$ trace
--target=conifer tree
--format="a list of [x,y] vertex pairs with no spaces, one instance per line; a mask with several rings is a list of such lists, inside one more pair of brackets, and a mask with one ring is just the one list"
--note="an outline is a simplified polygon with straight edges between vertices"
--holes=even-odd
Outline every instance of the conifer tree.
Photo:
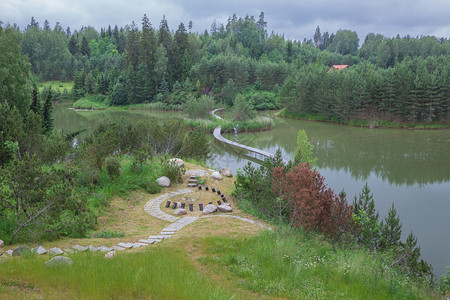
[[80,49],[80,53],[85,56],[90,57],[90,51],[91,53],[87,39],[83,36],[81,45]]
[[30,110],[37,114],[41,114],[42,113],[41,108],[40,99],[39,101],[38,95],[38,91],[36,86],[34,83],[33,87],[32,104],[31,102]]
[[389,210],[388,214],[385,219],[385,222],[382,223],[381,232],[381,246],[384,248],[390,248],[400,246],[401,243],[400,238],[401,238],[402,226],[399,216],[398,216],[393,203],[392,202],[392,206]]
[[79,51],[77,43],[75,36],[76,35],[72,35],[69,41],[68,46],[69,51],[72,55],[76,55],[78,52]]
[[43,128],[45,133],[48,133],[52,130],[53,126],[53,119],[52,115],[53,109],[53,94],[51,88],[50,88],[48,92],[47,96],[45,100],[42,112],[43,120]]

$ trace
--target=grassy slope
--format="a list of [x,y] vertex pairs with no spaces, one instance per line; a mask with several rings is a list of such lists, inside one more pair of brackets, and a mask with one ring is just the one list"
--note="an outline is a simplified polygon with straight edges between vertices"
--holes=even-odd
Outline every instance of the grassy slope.
[[47,81],[41,83],[38,88],[39,92],[43,92],[42,91],[44,88],[45,87],[51,86],[53,90],[59,91],[61,94],[65,88],[70,94],[73,85],[73,81],[64,82],[60,81]]
[[[75,264],[69,268],[47,268],[42,265],[49,257],[8,258],[0,267],[0,299],[32,298],[58,299],[71,298],[96,299],[114,298],[213,299],[246,298],[256,299],[278,297],[301,298],[332,298],[377,299],[427,298],[431,296],[418,289],[404,278],[388,271],[380,273],[381,258],[359,250],[336,250],[319,236],[309,236],[300,232],[281,235],[261,230],[256,226],[233,219],[223,218],[209,218],[199,220],[180,231],[172,238],[157,245],[117,253],[117,259],[104,261],[102,253],[80,253],[71,255]],[[109,192],[113,196],[100,217],[97,232],[108,230],[126,233],[124,238],[65,239],[41,244],[47,249],[55,246],[65,248],[78,244],[111,246],[119,242],[135,241],[160,232],[169,223],[149,216],[143,210],[144,204],[153,196],[140,191],[131,192],[118,188]],[[226,178],[219,182],[209,179],[206,183],[219,189],[229,198],[233,185],[233,179]],[[217,194],[197,191],[185,195],[204,203],[217,200]],[[104,185],[105,191],[116,185],[120,186],[124,182],[116,181]],[[242,212],[232,203],[234,214],[253,218]],[[178,189],[181,185],[175,185],[160,192],[163,193]],[[188,169],[200,167],[188,164]]]

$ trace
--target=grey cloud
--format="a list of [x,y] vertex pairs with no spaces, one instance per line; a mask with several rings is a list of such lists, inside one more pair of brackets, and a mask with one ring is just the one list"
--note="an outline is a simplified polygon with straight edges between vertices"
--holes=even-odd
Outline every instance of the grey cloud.
[[193,1],[171,0],[130,0],[126,1],[84,0],[73,1],[63,0],[2,0],[0,4],[0,19],[5,23],[16,23],[23,29],[29,22],[32,15],[42,24],[47,18],[53,26],[58,20],[64,27],[69,26],[73,29],[78,29],[82,26],[92,25],[98,29],[110,25],[124,26],[134,21],[139,25],[144,12],[149,18],[155,28],[159,27],[160,19],[165,15],[171,29],[175,31],[180,22],[188,23],[191,19],[194,24],[193,31],[202,32],[209,28],[214,19],[224,24],[234,12],[239,16],[252,15],[258,18],[260,12],[264,10],[269,32],[284,33],[286,37],[300,40],[311,38],[318,24],[323,32],[335,32],[339,29],[351,29],[358,33],[360,40],[364,40],[365,35],[370,32],[380,33],[386,36],[405,35],[432,35],[450,37],[450,26],[447,15],[450,10],[450,1],[444,0],[383,0],[373,1],[343,0],[339,1],[325,0],[281,0],[277,1],[257,0],[244,1],[234,0],[214,2],[201,0]]

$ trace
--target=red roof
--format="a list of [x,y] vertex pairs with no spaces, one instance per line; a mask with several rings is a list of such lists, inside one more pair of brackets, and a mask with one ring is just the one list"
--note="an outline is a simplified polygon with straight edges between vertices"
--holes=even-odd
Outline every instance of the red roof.
[[332,66],[327,73],[331,72],[333,70],[339,70],[339,71],[344,69],[349,68],[349,65],[332,65]]

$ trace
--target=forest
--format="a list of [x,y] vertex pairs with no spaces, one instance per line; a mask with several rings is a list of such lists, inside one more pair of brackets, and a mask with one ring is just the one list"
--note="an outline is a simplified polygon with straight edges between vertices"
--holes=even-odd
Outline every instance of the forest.
[[[286,39],[283,34],[268,33],[263,11],[258,18],[252,16],[238,17],[234,14],[225,25],[214,20],[210,29],[200,33],[191,32],[193,22],[180,23],[175,31],[171,30],[164,16],[156,28],[144,14],[140,27],[134,23],[125,27],[109,26],[98,31],[90,26],[72,31],[68,26],[65,30],[58,22],[52,30],[47,19],[42,26],[33,18],[28,26],[22,30],[14,26],[7,25],[21,41],[21,50],[28,58],[35,81],[73,81],[73,90],[55,94],[56,98],[88,99],[108,105],[129,105],[145,103],[158,103],[167,108],[182,105],[202,95],[211,95],[216,103],[232,106],[239,93],[258,110],[285,108],[280,115],[335,121],[345,123],[361,120],[376,126],[379,120],[402,123],[447,123],[450,117],[449,84],[448,80],[450,47],[449,39],[430,36],[389,38],[370,32],[361,44],[356,32],[349,30],[339,30],[335,33],[322,32],[318,25],[311,39],[300,41]],[[333,65],[349,65],[344,71],[334,71],[329,68]]]

